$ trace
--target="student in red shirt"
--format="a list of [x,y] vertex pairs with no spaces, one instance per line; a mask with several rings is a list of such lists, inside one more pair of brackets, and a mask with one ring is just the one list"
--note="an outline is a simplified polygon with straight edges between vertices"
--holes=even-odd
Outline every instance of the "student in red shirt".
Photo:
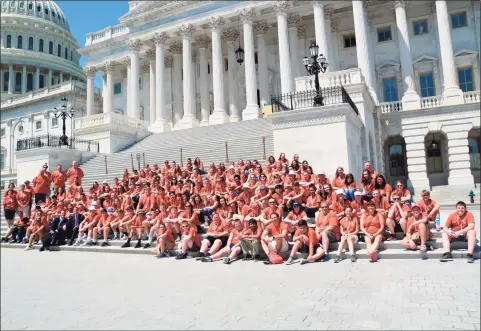
[[294,257],[298,251],[308,255],[307,259],[301,259],[301,265],[319,260],[325,253],[324,249],[319,245],[319,241],[317,237],[314,229],[308,227],[306,220],[303,219],[298,222],[298,228],[295,233],[293,237],[294,244],[291,251],[290,256],[287,261],[285,265],[290,265],[294,263]]
[[356,258],[354,249],[354,245],[357,241],[358,238],[357,235],[359,231],[359,222],[353,209],[351,206],[346,206],[345,211],[345,217],[341,219],[340,224],[341,239],[338,248],[337,256],[335,262],[335,263],[339,263],[342,259],[342,252],[347,242],[348,246],[352,262],[356,262]]
[[187,258],[187,251],[198,252],[201,244],[196,228],[192,227],[186,220],[181,223],[181,231],[180,254],[175,258],[178,260]]
[[175,245],[175,241],[172,233],[171,230],[167,229],[167,228],[164,223],[160,223],[158,226],[157,237],[157,243],[156,252],[157,256],[155,256],[159,259],[161,258],[168,257],[169,255],[168,250],[172,250],[173,249]]
[[201,259],[202,262],[212,262],[220,258],[224,257],[223,262],[225,264],[229,264],[236,259],[236,258],[242,251],[240,244],[240,240],[239,238],[242,233],[244,229],[243,222],[239,218],[235,218],[233,224],[234,222],[234,227],[231,231],[228,238],[226,246],[213,255],[208,256]]
[[452,261],[453,259],[451,252],[451,241],[463,241],[468,243],[467,258],[467,263],[473,263],[474,259],[473,255],[476,243],[475,219],[472,213],[467,210],[467,206],[463,201],[459,201],[456,205],[456,211],[449,215],[444,225],[444,231],[442,235],[443,239],[443,247],[445,251],[440,260],[441,262]]
[[[265,229],[262,235],[262,239],[261,244],[264,251],[268,257],[271,251],[277,254],[287,252],[288,248],[288,241],[287,243],[288,235],[287,226],[281,222],[280,216],[276,213],[272,213],[271,216],[272,221]],[[269,260],[268,260],[263,263],[267,264],[271,264]]]

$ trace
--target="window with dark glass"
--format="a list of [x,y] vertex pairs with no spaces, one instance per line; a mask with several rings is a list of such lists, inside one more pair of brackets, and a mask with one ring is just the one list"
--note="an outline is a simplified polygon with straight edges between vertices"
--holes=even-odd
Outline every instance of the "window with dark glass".
[[32,73],[28,73],[27,76],[27,91],[32,91],[33,89],[33,78],[34,78]]
[[474,90],[473,79],[473,72],[472,67],[467,67],[463,68],[458,68],[458,77],[460,88],[463,92],[469,92]]
[[4,73],[4,77],[2,91],[6,92],[7,90],[8,92],[9,76],[9,72],[7,71],[5,72]]
[[122,92],[121,87],[121,83],[115,83],[114,86],[114,95],[117,94],[121,94]]
[[397,86],[395,77],[390,77],[392,78],[385,78],[384,77],[383,82],[384,102],[387,102],[398,101]]
[[21,92],[22,77],[22,73],[18,72],[15,75],[15,92]]
[[61,46],[60,43],[57,47],[57,56],[60,57],[62,56],[61,51]]
[[356,41],[355,34],[348,34],[343,36],[344,44],[344,48],[356,47]]
[[44,41],[45,40],[41,39],[39,41],[39,52],[44,52]]
[[451,20],[452,28],[454,29],[464,27],[468,26],[467,25],[467,14],[464,10],[464,12],[460,12],[451,14]]
[[49,43],[49,54],[52,54],[53,56],[53,43],[51,40]]
[[28,42],[28,50],[33,50],[34,48],[34,39],[33,37],[29,37]]
[[45,87],[45,76],[41,74],[40,76],[39,74],[39,87],[40,89]]
[[468,138],[468,144],[470,160],[470,165],[472,170],[477,170],[481,169],[480,150],[479,145],[480,147],[480,138]]
[[68,59],[68,50],[65,46],[64,51],[64,58],[67,59]]
[[393,176],[401,176],[405,175],[405,161],[404,163],[405,158],[404,154],[403,145],[401,144],[394,144],[389,146],[389,159],[390,175]]
[[22,49],[23,47],[23,38],[22,36],[18,36],[17,39],[17,47],[18,49]]
[[430,139],[427,139],[426,144],[427,167],[427,172],[430,173],[438,173],[443,172],[443,164],[442,155],[441,144],[439,140],[437,140],[437,144],[434,149],[432,143],[431,137]]
[[6,40],[6,48],[11,48],[12,38],[12,36],[11,35],[7,35]]
[[428,28],[427,19],[423,19],[421,20],[417,20],[413,22],[413,28],[414,34],[415,36],[420,35],[427,34],[428,32]]
[[431,72],[427,73],[422,73],[419,75],[421,92],[421,97],[427,97],[434,96],[435,94],[434,83],[433,74],[434,73]]
[[387,27],[382,27],[377,29],[378,42],[383,42],[392,40],[391,29],[391,27],[389,26]]

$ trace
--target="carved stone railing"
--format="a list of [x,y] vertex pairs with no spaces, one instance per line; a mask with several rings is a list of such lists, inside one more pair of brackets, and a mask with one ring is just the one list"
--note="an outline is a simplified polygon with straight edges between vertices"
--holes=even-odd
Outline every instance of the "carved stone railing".
[[89,33],[86,35],[86,39],[85,46],[87,46],[121,35],[130,33],[129,32],[129,28],[126,26],[122,24],[112,26],[108,27],[96,32]]
[[[360,83],[364,82],[364,77],[363,77],[359,68],[349,69],[340,71],[330,72],[323,74],[321,73],[319,76],[319,81],[320,87],[344,86],[352,84]],[[314,75],[310,76],[306,76],[300,77],[295,78],[295,83],[296,91],[302,91],[311,90],[315,89],[315,79]]]
[[466,103],[479,103],[480,101],[480,91],[478,90],[476,91],[464,92],[463,94],[465,104]]
[[443,102],[444,100],[442,95],[437,95],[439,96],[435,96],[425,97],[421,98],[420,103],[421,101],[421,109],[432,108],[438,107],[443,105]]
[[111,124],[116,125],[125,126],[136,129],[147,129],[147,122],[143,120],[137,119],[120,114],[112,113],[105,114],[101,113],[101,114],[94,115],[75,119],[75,129],[90,128],[103,125],[107,125]]
[[401,100],[397,101],[380,103],[379,106],[381,109],[381,113],[383,114],[387,113],[398,112],[403,111],[403,107],[402,102]]

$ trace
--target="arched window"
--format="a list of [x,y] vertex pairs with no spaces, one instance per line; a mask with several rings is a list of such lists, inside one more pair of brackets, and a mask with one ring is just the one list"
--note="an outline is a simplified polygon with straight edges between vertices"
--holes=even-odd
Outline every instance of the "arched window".
[[37,5],[37,12],[40,13],[41,11],[41,6],[39,5]]
[[39,77],[39,87],[40,89],[45,87],[45,76],[42,74],[40,74]]
[[15,92],[21,92],[22,77],[22,73],[18,72],[17,72],[15,76]]
[[404,152],[404,148],[402,144],[391,144],[393,145],[389,145],[389,163],[390,175],[393,176],[404,176],[405,174],[406,168],[404,163],[405,157]]
[[62,45],[58,44],[57,51],[57,56],[60,57],[62,56],[61,51],[61,46]]
[[44,41],[45,40],[41,39],[39,41],[39,52],[44,52]]
[[34,48],[34,39],[33,37],[29,37],[28,46],[28,50],[33,50]]
[[27,78],[27,91],[32,91],[33,89],[33,75],[32,73],[28,73]]
[[17,47],[18,49],[22,49],[23,47],[23,38],[21,35],[17,37]]
[[44,8],[46,9],[44,11],[46,15],[49,15],[49,11],[48,8]]
[[52,54],[53,56],[53,43],[51,40],[49,43],[49,54]]
[[6,42],[6,48],[11,48],[12,35],[11,37],[11,35],[7,35]]
[[73,61],[73,51],[71,51],[70,54],[70,60]]
[[33,4],[31,3],[29,3],[28,8],[30,10],[34,9],[33,8]]
[[67,59],[68,59],[68,50],[66,46],[64,49],[64,58]]

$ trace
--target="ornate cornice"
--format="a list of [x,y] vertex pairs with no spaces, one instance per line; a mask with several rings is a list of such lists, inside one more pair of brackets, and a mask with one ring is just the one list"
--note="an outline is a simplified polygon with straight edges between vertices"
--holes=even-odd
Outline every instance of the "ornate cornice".
[[182,52],[183,46],[181,42],[174,42],[176,43],[172,43],[169,48],[170,52],[172,52],[174,54],[182,54]]
[[325,20],[329,21],[332,20],[333,12],[334,14],[334,8],[333,10],[332,6],[328,5],[329,6],[325,6],[324,11],[324,16]]
[[222,17],[218,16],[211,16],[209,19],[209,25],[211,29],[219,29],[224,25],[224,21]]
[[155,58],[156,53],[155,48],[150,48],[152,49],[148,49],[145,53],[146,58],[151,59]]
[[104,70],[108,73],[113,73],[114,69],[115,71],[116,64],[113,62],[110,61],[105,63]]
[[338,30],[338,21],[337,19],[333,19],[331,22],[331,31],[333,32],[337,32]]
[[128,45],[129,49],[135,52],[141,51],[140,50],[142,46],[142,43],[140,39],[131,39],[129,40],[128,41]]
[[128,66],[130,66],[131,62],[131,60],[129,56],[128,56],[123,59],[123,63]]
[[256,11],[255,13],[254,8],[250,7],[251,8],[242,8],[239,12],[240,19],[243,23],[246,22],[252,22],[253,19],[256,15]]
[[147,64],[143,64],[141,67],[141,74],[145,74],[150,72],[150,65],[148,62]]
[[157,32],[153,34],[152,41],[156,44],[164,44],[168,39],[168,37],[166,33],[164,32]]
[[294,26],[298,24],[301,20],[300,16],[298,14],[294,13],[289,13],[287,16],[287,21],[289,25],[294,25]]
[[237,39],[239,36],[239,31],[236,29],[238,28],[227,28],[229,29],[225,29],[222,34],[223,39],[224,39],[228,42],[237,40]]
[[125,68],[121,70],[121,74],[123,78],[127,78],[127,72],[128,72],[126,68]]
[[304,39],[306,36],[306,27],[304,26],[299,26],[297,30],[297,35],[298,39]]
[[284,15],[286,16],[289,10],[292,6],[292,3],[289,1],[273,1],[271,2],[274,8],[278,15]]

